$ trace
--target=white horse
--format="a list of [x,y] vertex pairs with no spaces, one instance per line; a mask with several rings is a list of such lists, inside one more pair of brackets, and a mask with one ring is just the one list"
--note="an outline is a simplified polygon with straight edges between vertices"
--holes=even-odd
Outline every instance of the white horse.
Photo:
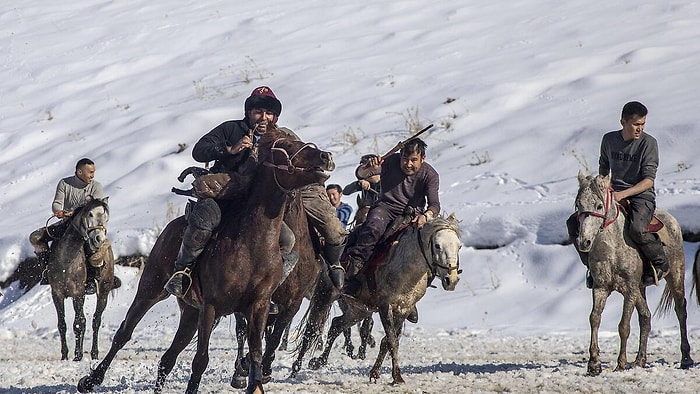
[[319,357],[310,360],[309,365],[312,369],[317,369],[326,364],[334,340],[346,329],[368,317],[375,312],[379,312],[385,333],[376,361],[369,374],[371,381],[379,378],[380,369],[387,352],[391,352],[393,384],[403,383],[398,361],[399,351],[399,339],[405,319],[425,293],[432,278],[439,278],[445,290],[453,291],[459,280],[459,251],[461,247],[459,221],[451,214],[448,218],[438,217],[428,222],[420,229],[413,227],[406,230],[401,234],[390,250],[384,264],[378,266],[375,275],[377,285],[376,291],[371,291],[365,280],[361,294],[356,298],[343,296],[349,307],[344,314],[333,319],[324,351]]
[[[615,290],[624,296],[622,317],[619,324],[620,346],[616,370],[627,369],[626,343],[630,333],[630,320],[635,307],[639,316],[640,336],[639,347],[634,366],[645,367],[648,336],[651,329],[651,314],[647,304],[645,287],[642,281],[643,261],[639,251],[625,230],[626,226],[626,216],[614,199],[609,176],[588,176],[578,173],[579,189],[575,204],[579,222],[579,232],[575,242],[580,252],[588,253],[588,266],[593,279],[593,307],[590,316],[591,334],[589,352],[588,373],[593,376],[601,374],[601,363],[599,355],[598,334],[602,313],[608,296]],[[655,214],[664,226],[658,233],[664,245],[664,249],[670,268],[665,278],[666,284],[658,310],[665,312],[670,310],[672,298],[680,328],[682,360],[681,368],[692,367],[686,324],[687,316],[684,286],[685,260],[681,230],[677,220],[665,211],[657,210]]]

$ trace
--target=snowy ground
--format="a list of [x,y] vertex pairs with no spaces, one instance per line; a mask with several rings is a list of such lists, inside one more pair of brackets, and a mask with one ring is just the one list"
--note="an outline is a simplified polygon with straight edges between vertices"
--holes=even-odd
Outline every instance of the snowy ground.
[[[586,376],[588,336],[586,332],[535,336],[511,336],[487,331],[453,330],[428,330],[409,326],[401,340],[401,363],[405,385],[391,386],[390,361],[385,362],[379,382],[369,383],[368,373],[376,355],[376,349],[370,349],[367,360],[352,360],[344,354],[338,343],[329,360],[329,365],[315,372],[304,368],[295,379],[288,378],[294,357],[290,352],[280,352],[273,371],[274,380],[264,387],[268,392],[289,393],[505,393],[633,393],[697,393],[700,386],[700,374],[695,370],[679,370],[678,334],[674,332],[655,332],[649,341],[648,368],[614,372],[618,341],[615,335],[605,335],[601,342],[601,354],[604,371],[599,377]],[[24,338],[20,340],[0,340],[3,351],[0,370],[1,392],[10,394],[31,393],[74,393],[78,378],[86,374],[94,363],[87,358],[80,362],[61,362],[57,368],[56,353],[45,350],[56,348],[57,338]],[[140,332],[121,352],[108,372],[103,385],[96,388],[98,393],[151,393],[159,358],[167,347],[170,335],[156,335]],[[229,385],[235,353],[232,336],[225,322],[215,331],[210,349],[210,364],[200,386],[200,393],[239,392]],[[194,350],[192,346],[183,352],[165,387],[165,392],[183,392],[186,386]],[[636,344],[637,336],[629,338],[633,348]],[[109,345],[105,339],[101,345],[104,350]],[[698,342],[697,332],[690,340]],[[634,352],[627,356],[633,360]]]
[[[352,361],[336,350],[328,368],[314,372],[304,370],[298,380],[287,380],[292,356],[280,353],[269,392],[395,392],[399,393],[470,392],[700,392],[699,370],[679,371],[678,323],[673,315],[652,320],[648,368],[616,373],[609,370],[616,357],[621,298],[617,293],[609,299],[602,321],[604,374],[596,378],[585,377],[591,295],[584,285],[585,270],[572,247],[561,244],[567,238],[564,221],[572,211],[579,169],[595,172],[601,136],[618,128],[622,104],[637,99],[650,107],[645,130],[658,139],[661,161],[655,186],[660,206],[675,215],[686,233],[700,233],[700,124],[697,113],[700,78],[700,4],[683,0],[656,2],[531,0],[518,4],[472,0],[344,2],[325,0],[259,2],[197,1],[25,0],[0,9],[0,213],[0,280],[9,277],[19,262],[33,254],[26,236],[46,222],[57,181],[72,174],[76,160],[86,156],[96,161],[98,178],[111,202],[110,237],[117,257],[148,253],[164,224],[181,213],[186,200],[169,192],[172,187],[190,187],[175,180],[181,170],[192,165],[191,146],[218,123],[243,116],[243,102],[255,86],[269,85],[284,104],[280,124],[333,153],[337,167],[328,182],[344,184],[354,180],[353,171],[362,153],[384,153],[420,125],[436,124],[424,137],[428,145],[427,161],[440,172],[442,209],[459,217],[462,226],[461,281],[454,293],[431,288],[418,305],[421,317],[418,325],[408,325],[403,336],[401,356],[406,386],[389,386],[388,361],[378,384],[369,384],[367,374],[373,360]],[[0,393],[73,393],[78,380],[96,361],[60,362],[55,313],[47,287],[37,287],[23,295],[13,284],[0,298]],[[172,298],[150,312],[125,350],[117,357],[101,391],[120,393],[149,392],[157,363],[176,327],[177,308]],[[211,362],[200,388],[207,393],[227,392],[234,343],[226,322],[215,331]],[[138,272],[119,266],[124,285],[109,302],[100,338],[103,356],[134,295]],[[183,392],[193,351],[186,351],[166,387],[166,392]],[[700,307],[688,296],[690,345],[700,349]],[[697,242],[686,242],[686,290],[690,295],[690,273]],[[660,288],[649,288],[648,297],[652,310],[660,300]],[[634,316],[629,358],[633,359],[637,328]],[[354,205],[354,195],[343,200]]]

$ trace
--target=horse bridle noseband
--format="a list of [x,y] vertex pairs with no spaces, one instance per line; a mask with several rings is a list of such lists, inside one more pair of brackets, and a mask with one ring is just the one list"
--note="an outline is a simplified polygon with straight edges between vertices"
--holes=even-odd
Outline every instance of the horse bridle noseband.
[[608,214],[610,209],[613,204],[617,204],[614,198],[614,189],[611,187],[607,187],[604,204],[604,212],[603,214],[593,211],[582,211],[577,214],[577,219],[580,224],[582,221],[581,217],[586,216],[591,216],[601,218],[603,219],[603,223],[602,223],[600,228],[602,229],[607,227],[616,221],[618,217],[620,212],[619,208],[615,210],[615,215],[612,219],[608,219]]
[[431,258],[429,259],[425,251],[425,245],[421,234],[422,228],[419,228],[417,232],[418,234],[418,241],[421,252],[428,267],[431,273],[432,277],[437,276],[436,272],[436,268],[441,268],[447,270],[448,274],[456,270],[459,275],[463,271],[459,269],[459,255],[458,257],[457,266],[446,266],[437,262],[435,262],[433,258],[434,254],[434,239],[437,233],[442,230],[451,230],[450,226],[442,225],[435,229],[429,240],[429,249],[431,254]]
[[[285,156],[287,163],[285,164],[277,164],[268,160],[263,161],[262,165],[278,170],[284,170],[289,174],[293,174],[296,172],[308,172],[315,171],[316,167],[298,167],[293,164],[294,158],[303,150],[310,147],[315,149],[319,149],[314,143],[304,143],[295,153],[290,156],[285,149],[276,146],[279,141],[285,140],[288,138],[279,138],[274,141],[270,150],[273,154],[276,151],[281,152]],[[293,191],[287,189],[280,184],[277,178],[277,173],[273,171],[275,182],[279,188],[287,194],[291,194]],[[270,156],[270,160],[274,160],[272,153]]]

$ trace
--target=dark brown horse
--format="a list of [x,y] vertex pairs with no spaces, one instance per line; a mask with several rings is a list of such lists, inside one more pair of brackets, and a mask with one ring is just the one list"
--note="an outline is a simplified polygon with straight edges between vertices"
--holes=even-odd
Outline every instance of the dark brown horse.
[[57,312],[58,328],[60,335],[62,360],[68,359],[68,349],[66,335],[65,307],[64,302],[66,298],[72,298],[75,313],[74,330],[76,341],[74,361],[83,360],[83,344],[86,322],[84,311],[85,289],[87,274],[87,259],[85,251],[86,244],[93,251],[105,246],[102,252],[103,264],[98,281],[96,309],[93,318],[92,326],[93,332],[91,354],[92,359],[98,359],[98,335],[103,313],[107,304],[108,295],[114,284],[114,257],[106,235],[106,224],[109,218],[108,198],[93,199],[84,206],[76,210],[64,235],[59,239],[52,243],[47,275],[50,283],[53,302]]
[[[294,190],[309,184],[325,181],[335,166],[330,153],[321,151],[312,145],[289,139],[278,131],[268,131],[259,142],[260,161],[247,201],[234,210],[225,211],[226,218],[200,257],[194,271],[193,287],[183,299],[178,299],[181,313],[179,326],[171,345],[161,358],[154,391],[161,392],[166,377],[172,369],[179,354],[198,332],[197,350],[192,365],[192,371],[186,392],[193,393],[197,391],[202,375],[208,364],[208,343],[215,321],[223,316],[235,313],[243,314],[248,324],[249,365],[247,393],[263,392],[262,345],[270,300],[282,277],[281,255],[278,244],[283,213]],[[105,373],[116,354],[130,338],[136,325],[153,305],[170,295],[162,288],[172,273],[186,221],[181,216],[168,224],[156,242],[150,254],[141,277],[136,296],[114,338],[108,354],[92,373],[79,381],[78,390],[85,393],[103,381]]]
[[[300,307],[305,296],[312,293],[318,276],[326,265],[319,254],[320,247],[315,231],[311,229],[299,195],[290,202],[284,220],[296,236],[294,248],[300,259],[287,277],[273,294],[273,301],[279,306],[279,313],[271,316],[265,342],[265,350],[262,360],[262,370],[265,383],[270,380],[272,371],[272,364],[275,358],[275,352],[278,348],[286,331]],[[244,388],[248,371],[248,367],[245,355],[243,351],[247,322],[242,314],[236,314],[236,327],[238,346],[235,372],[231,384],[235,388]]]

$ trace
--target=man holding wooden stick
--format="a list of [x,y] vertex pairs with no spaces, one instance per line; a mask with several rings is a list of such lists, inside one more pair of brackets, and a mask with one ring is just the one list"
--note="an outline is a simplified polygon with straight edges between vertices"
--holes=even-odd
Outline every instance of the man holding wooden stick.
[[370,211],[365,222],[358,231],[356,243],[346,248],[346,255],[348,259],[348,279],[345,289],[346,294],[353,296],[361,289],[361,283],[357,276],[364,271],[365,265],[372,255],[376,245],[396,218],[406,217],[419,228],[440,213],[439,190],[439,174],[431,165],[425,162],[425,150],[427,146],[421,139],[414,137],[400,144],[400,152],[387,154],[383,157],[373,156],[370,160],[370,166],[381,165],[381,194],[377,203]]

